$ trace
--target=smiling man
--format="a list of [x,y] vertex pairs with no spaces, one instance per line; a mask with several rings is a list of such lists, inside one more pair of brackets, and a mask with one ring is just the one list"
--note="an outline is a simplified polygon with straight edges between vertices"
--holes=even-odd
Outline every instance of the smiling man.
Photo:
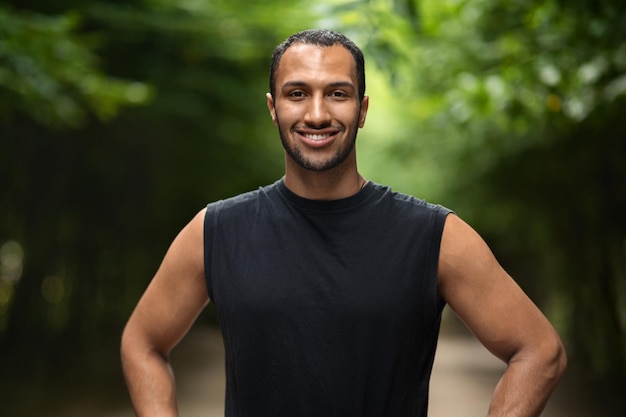
[[337,45],[321,48],[314,45],[300,44],[291,47],[283,53],[279,72],[274,74],[274,90],[267,94],[268,105],[273,121],[277,125],[282,142],[289,157],[287,170],[327,171],[343,165],[345,173],[356,173],[356,157],[354,147],[358,128],[363,127],[368,105],[368,97],[359,94],[356,73],[356,67],[349,51],[341,45]]
[[285,175],[274,184],[206,206],[177,236],[127,324],[122,339],[123,366],[133,404],[139,416],[177,416],[175,386],[168,356],[209,301],[216,304],[226,352],[226,416],[426,417],[428,406],[428,390],[443,308],[448,305],[488,349],[508,365],[494,392],[488,416],[524,417],[539,416],[565,368],[565,354],[561,340],[550,323],[499,264],[480,236],[451,211],[366,180],[358,173],[355,144],[358,130],[365,124],[369,101],[365,93],[364,59],[361,50],[345,36],[324,29],[296,33],[276,48],[272,60],[267,106],[285,149]]

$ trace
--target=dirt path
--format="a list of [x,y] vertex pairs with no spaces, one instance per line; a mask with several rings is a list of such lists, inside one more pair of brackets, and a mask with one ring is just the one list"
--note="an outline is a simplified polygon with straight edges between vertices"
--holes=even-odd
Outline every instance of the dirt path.
[[[488,407],[491,393],[504,367],[502,363],[489,354],[476,340],[466,334],[443,332],[440,339],[431,384],[430,407],[429,417],[485,417]],[[173,365],[177,376],[180,417],[223,417],[224,379],[223,348],[219,332],[212,328],[195,328],[183,341],[173,354]],[[601,414],[589,413],[578,396],[570,396],[565,388],[559,388],[541,417],[600,417]],[[128,405],[115,409],[86,410],[86,404],[75,404],[63,412],[63,417],[82,417],[86,415],[93,417],[134,417],[133,412]]]

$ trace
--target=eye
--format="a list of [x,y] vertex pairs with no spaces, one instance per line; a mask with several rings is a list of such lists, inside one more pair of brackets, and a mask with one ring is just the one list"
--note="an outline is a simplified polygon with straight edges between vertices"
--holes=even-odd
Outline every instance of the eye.
[[346,99],[350,96],[345,92],[340,90],[335,90],[330,93],[330,97],[334,98],[335,99]]
[[305,97],[305,93],[301,90],[295,90],[288,93],[287,96],[292,99],[301,99]]

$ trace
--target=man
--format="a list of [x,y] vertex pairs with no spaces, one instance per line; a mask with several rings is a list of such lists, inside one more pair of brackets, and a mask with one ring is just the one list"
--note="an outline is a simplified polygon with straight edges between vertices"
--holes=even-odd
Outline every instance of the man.
[[538,417],[565,369],[566,356],[560,338],[541,312],[505,272],[477,233],[450,211],[367,181],[357,171],[355,144],[358,129],[364,125],[368,108],[362,52],[349,39],[331,31],[315,30],[295,34],[278,47],[273,56],[267,106],[285,149],[285,176],[277,182],[259,190],[208,205],[177,236],[127,324],[122,339],[123,366],[134,407],[139,416],[177,416],[174,379],[167,357],[210,300],[216,304],[226,355],[226,416],[267,416],[427,416],[429,382],[443,306],[447,303],[486,347],[508,365],[493,394],[488,416]]

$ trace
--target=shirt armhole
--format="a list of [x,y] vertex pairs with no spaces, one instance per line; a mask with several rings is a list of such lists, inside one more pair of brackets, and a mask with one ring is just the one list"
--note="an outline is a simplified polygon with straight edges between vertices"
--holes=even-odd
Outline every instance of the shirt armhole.
[[215,249],[215,243],[214,239],[218,216],[222,203],[221,199],[220,201],[208,204],[205,214],[204,223],[203,239],[204,249],[204,268],[205,280],[209,297],[212,302],[215,302],[215,296],[213,282],[213,261]]
[[441,312],[446,305],[446,301],[437,294],[438,270],[441,244],[444,226],[447,216],[454,213],[453,211],[443,206],[437,205],[435,208],[434,217],[434,221],[432,233],[431,248],[431,259],[434,263],[433,267],[435,272],[435,287],[437,306],[438,311]]

